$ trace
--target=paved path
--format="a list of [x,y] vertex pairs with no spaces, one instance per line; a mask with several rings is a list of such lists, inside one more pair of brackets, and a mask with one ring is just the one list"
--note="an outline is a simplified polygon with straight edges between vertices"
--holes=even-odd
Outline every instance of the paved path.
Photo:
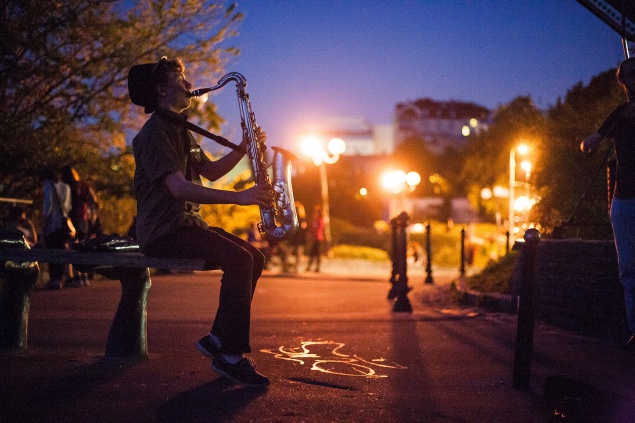
[[626,422],[635,420],[635,355],[627,355],[609,343],[538,324],[536,330],[531,386],[529,390],[516,390],[511,387],[516,320],[514,315],[486,313],[452,306],[441,288],[456,276],[440,270],[434,286],[424,286],[421,279],[411,278],[413,314],[393,313],[387,299],[389,274],[337,269],[324,266],[324,274],[278,275],[271,271],[261,279],[254,298],[252,322],[252,357],[273,383],[266,389],[238,388],[210,370],[210,362],[193,349],[193,343],[209,330],[220,284],[218,272],[153,277],[148,306],[149,360],[141,363],[104,362],[104,345],[119,296],[118,282],[96,281],[88,288],[35,292],[32,303],[28,350],[22,353],[0,355],[0,422],[471,422],[546,422],[552,413],[542,386],[548,376],[561,375],[593,390],[584,404],[578,404],[589,421]]

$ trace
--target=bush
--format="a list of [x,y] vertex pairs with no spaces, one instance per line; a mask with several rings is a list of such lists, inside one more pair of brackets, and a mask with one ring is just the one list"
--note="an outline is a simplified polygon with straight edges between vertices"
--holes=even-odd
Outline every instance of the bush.
[[511,251],[497,261],[492,261],[479,273],[467,278],[467,284],[470,289],[482,292],[493,292],[505,294],[512,294],[512,283],[514,271],[520,253],[516,251]]
[[331,217],[331,229],[333,241],[333,245],[365,246],[383,250],[387,253],[391,250],[391,232],[386,232],[380,233],[372,227],[364,227],[356,226],[344,220]]
[[375,248],[362,246],[358,246],[342,244],[334,247],[331,250],[333,257],[337,258],[352,259],[362,259],[374,261],[385,261],[389,260],[389,256],[387,252],[383,250]]

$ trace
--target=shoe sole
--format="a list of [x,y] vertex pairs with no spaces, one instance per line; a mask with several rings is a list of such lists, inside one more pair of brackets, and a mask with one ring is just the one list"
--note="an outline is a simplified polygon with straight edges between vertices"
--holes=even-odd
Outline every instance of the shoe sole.
[[200,353],[209,358],[212,359],[215,357],[214,354],[210,354],[208,350],[202,346],[198,341],[195,345],[195,347]]
[[247,383],[243,381],[241,381],[233,377],[227,373],[217,368],[212,363],[211,367],[213,371],[214,371],[223,377],[224,377],[236,383],[237,384],[247,387],[261,387],[268,386],[270,382],[258,383]]

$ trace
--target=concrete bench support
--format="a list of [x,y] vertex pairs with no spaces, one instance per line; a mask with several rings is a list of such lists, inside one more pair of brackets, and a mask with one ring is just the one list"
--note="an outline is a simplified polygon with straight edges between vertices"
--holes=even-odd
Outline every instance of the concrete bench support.
[[3,268],[0,272],[0,350],[24,349],[27,345],[28,325],[28,318],[30,307],[30,297],[38,278],[39,272],[39,265],[34,262],[18,263],[7,262],[3,263]]
[[107,339],[105,356],[109,358],[146,358],[148,353],[147,338],[147,300],[151,282],[149,268],[160,268],[190,270],[205,270],[204,259],[163,259],[148,257],[136,252],[83,252],[71,250],[21,249],[15,248],[15,243],[4,244],[0,243],[0,264],[4,265],[0,272],[0,350],[19,350],[27,347],[28,320],[30,301],[30,296],[35,286],[39,271],[37,261],[52,263],[71,263],[83,269],[92,269],[111,280],[120,280],[122,289],[121,298]]
[[151,282],[149,268],[99,268],[95,270],[110,279],[119,280],[121,284],[122,292],[119,304],[108,335],[105,354],[107,357],[124,358],[134,357],[141,358],[147,357],[148,350],[147,341],[147,300]]

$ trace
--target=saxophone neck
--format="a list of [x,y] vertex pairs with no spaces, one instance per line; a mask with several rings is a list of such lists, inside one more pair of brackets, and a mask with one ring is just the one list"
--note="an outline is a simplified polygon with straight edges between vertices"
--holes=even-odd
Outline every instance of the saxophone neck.
[[245,89],[247,84],[246,78],[241,74],[237,72],[232,72],[223,76],[218,82],[215,86],[207,88],[203,88],[192,91],[189,95],[191,97],[197,97],[221,88],[231,81],[235,81],[238,89],[243,93]]

